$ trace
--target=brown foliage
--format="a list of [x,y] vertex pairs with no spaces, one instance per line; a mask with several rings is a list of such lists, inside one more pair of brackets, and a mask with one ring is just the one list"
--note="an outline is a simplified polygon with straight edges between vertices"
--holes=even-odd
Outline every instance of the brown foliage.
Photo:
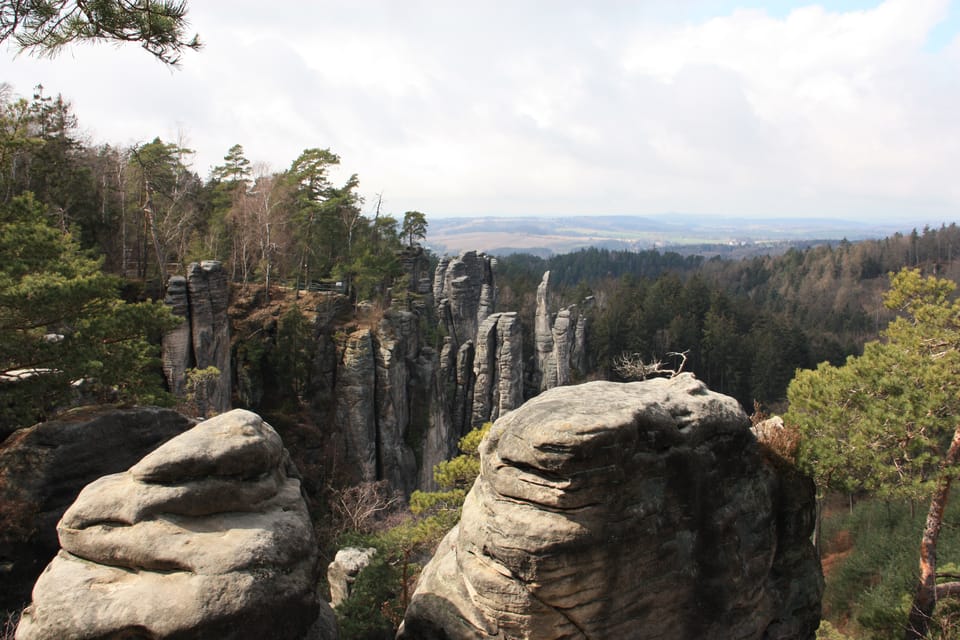
[[[757,431],[757,439],[763,449],[785,460],[791,464],[796,466],[800,440],[800,434],[798,429],[783,422],[781,426],[774,426],[770,425]],[[756,427],[765,421],[774,417],[765,412],[759,403],[754,402],[754,413],[750,416],[751,426]]]
[[396,511],[404,505],[401,494],[391,490],[388,481],[382,480],[375,482],[365,482],[342,489],[331,489],[331,506],[336,523],[337,533],[351,531],[359,533],[370,533],[384,525]]
[[15,640],[15,634],[21,615],[22,611],[7,611],[5,617],[2,621],[2,626],[0,626],[0,640]]

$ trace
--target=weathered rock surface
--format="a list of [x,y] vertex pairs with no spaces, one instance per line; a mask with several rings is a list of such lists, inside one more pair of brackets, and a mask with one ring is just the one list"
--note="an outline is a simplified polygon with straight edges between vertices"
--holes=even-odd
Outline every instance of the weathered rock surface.
[[434,280],[433,292],[435,300],[440,307],[441,322],[446,322],[448,335],[452,336],[458,347],[466,342],[474,339],[481,323],[494,311],[496,303],[496,292],[493,282],[493,259],[485,254],[470,250],[453,259],[443,258],[438,265]]
[[214,365],[220,373],[217,383],[211,390],[208,401],[213,412],[225,412],[231,407],[231,368],[230,323],[228,315],[229,293],[228,280],[220,262],[212,260],[189,264],[187,277],[173,276],[168,280],[165,301],[174,314],[183,318],[183,322],[164,336],[162,342],[163,369],[169,390],[179,398],[185,397],[186,371],[191,368],[203,369]]
[[376,385],[375,396],[378,466],[380,470],[380,478],[388,480],[393,488],[409,494],[416,488],[417,466],[416,458],[406,439],[411,423],[411,387],[418,354],[420,350],[418,317],[414,312],[391,310],[386,311],[380,323],[376,343]]
[[748,420],[734,400],[711,392],[689,374],[675,378],[625,384],[598,382],[552,389],[498,420],[481,448],[481,472],[464,505],[460,524],[446,536],[419,581],[398,639],[584,639],[631,638],[811,640],[819,623],[821,580],[819,564],[809,539],[813,524],[813,485],[793,469],[765,459],[749,428]]
[[[433,371],[433,360],[425,358],[420,345],[418,315],[413,312],[387,309],[375,330],[360,329],[347,336],[336,381],[336,423],[345,435],[346,453],[351,464],[356,466],[356,481],[388,480],[393,488],[407,494],[411,493],[417,486],[417,464],[415,454],[406,440],[416,406],[413,395],[419,395],[421,404],[426,405],[425,397]],[[425,406],[419,410],[429,413],[429,408]],[[420,394],[412,393],[419,388]]]
[[336,422],[344,433],[349,461],[357,467],[359,481],[377,481],[377,428],[375,410],[376,367],[372,331],[363,328],[348,336],[338,371],[336,393]]
[[213,410],[219,412],[227,411],[231,406],[230,325],[227,312],[229,304],[229,291],[227,275],[219,261],[209,260],[190,264],[188,268],[187,283],[190,305],[191,333],[195,366],[200,369],[215,365],[220,372],[220,380],[210,394],[209,401]]
[[186,370],[191,367],[193,362],[189,302],[187,283],[186,277],[181,276],[173,276],[169,279],[164,303],[171,307],[172,313],[182,319],[180,325],[165,334],[162,340],[162,361],[164,374],[167,381],[170,392],[179,398],[185,397]]
[[32,586],[43,569],[59,549],[55,525],[84,486],[102,476],[123,471],[161,444],[193,426],[193,422],[171,410],[156,408],[108,408],[80,409],[67,412],[57,419],[20,430],[0,445],[0,564],[0,610],[20,609],[29,600]]
[[517,313],[494,313],[482,323],[478,332],[474,366],[475,382],[471,426],[475,428],[495,419],[522,404],[523,378],[522,353],[522,335]]
[[375,548],[368,548],[346,547],[338,551],[333,561],[328,565],[327,574],[327,581],[329,585],[331,598],[330,604],[335,608],[349,597],[352,586],[360,572],[369,565],[376,552]]
[[422,247],[418,246],[406,247],[399,253],[398,258],[403,272],[407,274],[409,279],[409,291],[423,295],[432,294],[432,282],[430,270],[430,260]]
[[[490,320],[495,314],[497,292],[494,280],[495,260],[484,254],[471,251],[454,258],[442,257],[435,271],[432,290],[436,305],[438,320],[444,336],[435,365],[430,368],[432,394],[425,429],[418,485],[424,490],[436,488],[431,474],[434,465],[455,455],[457,442],[473,425],[476,418],[485,421],[500,410],[498,382],[500,378],[499,347],[496,320]],[[507,393],[507,407],[512,406],[513,390],[511,386]],[[513,344],[519,345],[519,326]],[[508,372],[507,381],[515,377]],[[522,381],[522,369],[517,373]],[[513,366],[512,361],[504,366]]]
[[552,321],[549,309],[549,280],[550,272],[546,270],[536,292],[536,306],[534,332],[535,348],[535,374],[538,380],[537,387],[540,392],[556,386],[555,368],[552,361],[553,357],[553,342]]
[[[550,312],[551,305],[549,292],[550,272],[546,271],[537,289],[534,333],[535,347],[535,354],[533,378],[536,387],[541,391],[572,383],[573,371],[584,372],[586,368],[586,317],[576,305],[570,305],[559,310],[554,317]],[[590,303],[593,299],[587,299],[586,304]]]
[[16,639],[173,638],[304,638],[317,619],[320,605],[316,597],[316,545],[297,474],[276,432],[253,413],[238,409],[204,422],[147,455],[125,473],[105,476],[87,486],[61,519],[58,529],[62,550],[41,575],[17,631]]

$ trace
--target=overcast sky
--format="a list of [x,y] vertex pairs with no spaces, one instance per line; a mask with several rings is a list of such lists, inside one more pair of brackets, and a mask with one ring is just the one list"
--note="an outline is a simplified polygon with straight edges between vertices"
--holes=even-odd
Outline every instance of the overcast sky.
[[674,0],[670,2],[598,0],[406,1],[189,0],[191,26],[206,44],[202,52],[184,54],[181,68],[172,71],[135,46],[76,45],[52,61],[18,55],[0,45],[0,78],[26,97],[37,83],[71,101],[82,128],[94,143],[124,144],[181,137],[195,151],[194,168],[204,178],[233,144],[242,143],[248,157],[282,171],[307,147],[328,147],[342,158],[342,179],[357,172],[368,209],[381,192],[386,212],[423,211],[429,216],[643,214],[674,212],[738,216],[797,216],[952,222],[960,206],[960,7],[947,0],[908,0],[824,2]]

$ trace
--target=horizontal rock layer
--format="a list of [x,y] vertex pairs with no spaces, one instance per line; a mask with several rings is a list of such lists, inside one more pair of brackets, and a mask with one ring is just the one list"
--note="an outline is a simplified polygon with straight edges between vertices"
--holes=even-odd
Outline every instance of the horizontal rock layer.
[[0,610],[19,610],[29,599],[34,582],[59,548],[56,532],[56,524],[84,486],[102,476],[124,471],[162,443],[188,430],[194,423],[178,413],[168,409],[103,407],[95,409],[75,409],[56,419],[20,430],[0,444],[0,503],[4,508],[0,523]]
[[235,410],[204,422],[152,452],[125,473],[105,476],[87,486],[57,525],[62,549],[35,584],[32,604],[24,611],[16,639],[177,638],[303,638],[317,618],[316,581],[316,544],[296,472],[275,431],[252,412]]
[[736,401],[712,392],[688,374],[674,379],[625,384],[598,382],[550,390],[497,421],[481,448],[481,472],[464,505],[460,525],[448,534],[423,574],[398,637],[407,639],[516,638],[536,639],[667,638],[811,639],[819,621],[820,571],[809,538],[813,520],[812,484],[786,468],[766,462]]

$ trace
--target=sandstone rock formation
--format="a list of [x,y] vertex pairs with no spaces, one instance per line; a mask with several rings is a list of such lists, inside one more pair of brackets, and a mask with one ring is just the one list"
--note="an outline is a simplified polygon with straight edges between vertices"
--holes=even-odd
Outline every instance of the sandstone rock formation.
[[189,265],[187,279],[190,307],[191,332],[195,365],[199,370],[214,365],[220,372],[220,381],[210,394],[209,401],[213,410],[219,412],[227,411],[231,406],[230,325],[227,313],[229,301],[229,290],[227,276],[219,261],[208,260]]
[[584,639],[631,638],[811,640],[819,623],[821,579],[819,565],[810,541],[814,509],[812,482],[792,469],[765,459],[749,428],[748,420],[734,400],[711,392],[688,373],[675,378],[625,384],[598,382],[551,389],[498,420],[481,448],[481,472],[464,505],[460,523],[444,539],[419,581],[398,639]]
[[462,254],[457,258],[443,258],[438,265],[434,280],[433,290],[434,298],[440,311],[441,322],[445,323],[448,335],[452,336],[458,347],[466,342],[474,339],[480,325],[495,308],[496,302],[496,292],[493,282],[493,272],[494,260],[485,254],[469,251]]
[[357,467],[359,481],[377,481],[377,430],[374,395],[376,384],[376,367],[372,332],[368,329],[360,329],[350,334],[346,340],[336,382],[336,423],[344,433],[349,462]]
[[333,561],[328,565],[327,576],[331,597],[330,604],[335,608],[349,597],[352,586],[360,572],[369,565],[376,552],[375,548],[368,548],[346,547],[338,551]]
[[31,588],[45,566],[59,549],[55,525],[84,486],[102,476],[123,471],[161,444],[193,426],[193,422],[171,410],[156,408],[107,408],[77,409],[64,413],[57,419],[20,430],[0,444],[0,585],[0,610],[20,609],[30,598]]
[[474,366],[475,387],[473,393],[473,403],[471,427],[476,428],[523,404],[522,335],[517,313],[494,313],[482,323],[478,332]]
[[357,465],[357,481],[388,480],[394,488],[408,494],[416,488],[417,474],[416,458],[406,439],[411,420],[412,390],[419,369],[431,366],[421,360],[417,317],[415,313],[390,309],[385,312],[376,330],[359,329],[348,336],[344,346],[336,384],[336,422],[345,435],[347,454],[351,463]]
[[204,422],[158,448],[124,473],[105,476],[87,486],[57,525],[62,549],[37,581],[31,605],[24,611],[16,636],[18,640],[109,638],[304,638],[317,621],[320,607],[316,597],[316,545],[297,475],[278,435],[254,413],[238,409]]
[[550,372],[555,370],[551,363],[553,352],[553,339],[549,300],[549,281],[550,271],[545,271],[536,293],[536,306],[534,332],[535,348],[535,373],[540,381],[537,386],[540,392],[556,386],[555,375],[553,380],[550,379]]
[[[549,291],[550,272],[546,271],[537,289],[534,333],[535,345],[535,367],[534,378],[537,388],[541,391],[572,383],[572,371],[585,371],[586,367],[586,317],[575,304],[559,309],[555,317],[550,314],[551,305]],[[589,299],[584,302],[588,305],[593,299]]]
[[432,281],[430,271],[430,262],[424,249],[419,246],[411,246],[403,249],[398,255],[402,270],[409,278],[409,291],[423,295],[432,294]]
[[[471,251],[454,258],[442,257],[435,271],[432,290],[440,326],[444,336],[435,365],[429,373],[433,377],[418,485],[423,489],[434,489],[432,467],[456,454],[456,443],[479,419],[482,423],[501,410],[500,390],[496,385],[505,377],[508,382],[516,377],[510,373],[500,377],[501,364],[497,361],[500,351],[495,320],[488,320],[495,312],[497,294],[494,279],[495,260],[484,254]],[[516,331],[505,353],[510,358],[514,346],[519,349],[520,344],[519,325],[510,325],[510,320],[500,330]],[[507,382],[508,389],[503,394],[504,409],[514,406],[514,388]],[[478,347],[478,332],[483,334],[484,346]],[[522,369],[517,369],[516,379],[522,380]]]
[[171,307],[172,314],[182,318],[180,325],[166,333],[162,340],[162,362],[164,374],[167,381],[170,392],[179,398],[185,397],[186,372],[193,364],[193,356],[188,291],[186,278],[182,276],[172,276],[168,281],[166,294],[164,302]]
[[189,264],[187,277],[173,276],[168,282],[165,302],[172,307],[173,313],[184,318],[184,322],[163,337],[163,369],[170,391],[179,397],[185,396],[186,369],[214,366],[220,371],[218,382],[213,388],[208,399],[212,409],[217,412],[227,411],[231,405],[230,321],[227,314],[229,298],[228,280],[220,262],[212,260]]
[[420,350],[418,317],[414,312],[390,310],[384,313],[377,333],[376,350],[376,378],[375,398],[377,440],[376,445],[381,479],[386,479],[396,489],[408,494],[415,489],[417,466],[416,458],[406,439],[407,433],[411,425],[411,394],[412,378],[417,365],[416,359]]

